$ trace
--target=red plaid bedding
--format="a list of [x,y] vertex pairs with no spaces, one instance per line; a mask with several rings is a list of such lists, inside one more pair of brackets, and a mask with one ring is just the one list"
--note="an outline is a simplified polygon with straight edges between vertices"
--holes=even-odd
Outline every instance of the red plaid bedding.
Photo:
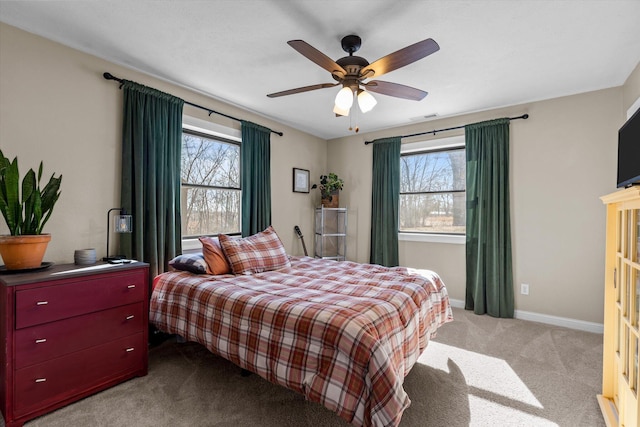
[[209,350],[270,381],[294,390],[323,405],[356,426],[397,426],[410,401],[402,386],[404,378],[441,325],[453,319],[446,288],[436,273],[399,267],[389,268],[374,265],[332,261],[303,257],[291,257],[291,267],[252,275],[196,275],[185,272],[164,273],[157,277],[150,304],[150,319],[159,329],[205,345]]

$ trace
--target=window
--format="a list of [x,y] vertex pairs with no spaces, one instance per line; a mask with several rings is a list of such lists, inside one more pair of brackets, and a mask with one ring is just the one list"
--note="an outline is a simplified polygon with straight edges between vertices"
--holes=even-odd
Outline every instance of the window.
[[466,179],[465,160],[465,150],[463,144],[463,136],[421,143],[404,144],[401,155],[401,170],[399,212],[399,231],[405,233],[456,234],[465,235],[466,203],[465,183]]
[[215,235],[219,233],[232,234],[240,234],[241,202],[240,169],[240,146],[238,142],[215,135],[193,130],[185,127],[183,130],[182,145],[181,183],[182,234],[184,240],[205,235]]

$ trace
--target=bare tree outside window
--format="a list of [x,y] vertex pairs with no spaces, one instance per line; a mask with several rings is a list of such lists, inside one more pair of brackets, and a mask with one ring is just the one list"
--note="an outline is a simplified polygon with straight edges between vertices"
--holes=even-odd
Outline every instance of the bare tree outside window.
[[465,151],[463,147],[454,149],[438,150],[416,153],[401,154],[401,169],[399,219],[399,229],[404,232],[465,234],[466,197],[465,192]]
[[240,233],[240,214],[241,198],[240,175],[240,147],[237,143],[183,129],[182,148],[181,181],[182,229],[183,237],[194,237],[223,233],[227,234]]

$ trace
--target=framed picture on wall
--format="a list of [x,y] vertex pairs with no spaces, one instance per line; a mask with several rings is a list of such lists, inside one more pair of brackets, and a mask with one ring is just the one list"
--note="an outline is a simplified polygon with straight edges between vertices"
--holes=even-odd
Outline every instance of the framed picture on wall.
[[305,193],[309,193],[310,190],[309,185],[309,170],[301,169],[297,168],[293,168],[293,192]]

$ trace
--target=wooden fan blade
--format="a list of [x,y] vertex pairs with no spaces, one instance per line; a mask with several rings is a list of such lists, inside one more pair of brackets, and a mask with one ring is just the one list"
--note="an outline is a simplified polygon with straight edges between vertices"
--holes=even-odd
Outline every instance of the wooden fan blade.
[[432,39],[430,38],[406,47],[383,57],[375,61],[362,69],[360,74],[361,78],[369,78],[376,77],[407,65],[419,60],[439,50],[439,45]]
[[377,93],[400,98],[419,101],[423,99],[428,93],[419,89],[395,83],[376,80],[367,83],[363,83],[367,90]]
[[341,83],[334,83],[336,84],[328,83],[319,84],[302,87],[297,88],[283,91],[269,94],[267,96],[271,98],[289,95],[299,93],[320,89],[332,87],[339,85]]
[[287,42],[292,47],[304,56],[324,69],[333,74],[335,74],[342,78],[347,74],[345,69],[323,53],[302,40],[292,40]]

